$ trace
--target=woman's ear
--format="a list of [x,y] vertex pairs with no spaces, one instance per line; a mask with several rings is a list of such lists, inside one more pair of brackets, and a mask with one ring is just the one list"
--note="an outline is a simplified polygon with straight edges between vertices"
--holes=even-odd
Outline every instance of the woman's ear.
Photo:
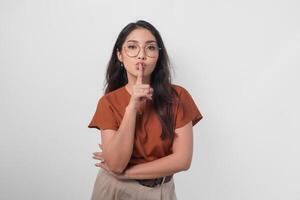
[[122,62],[123,62],[123,57],[120,51],[117,49],[117,56],[119,61]]

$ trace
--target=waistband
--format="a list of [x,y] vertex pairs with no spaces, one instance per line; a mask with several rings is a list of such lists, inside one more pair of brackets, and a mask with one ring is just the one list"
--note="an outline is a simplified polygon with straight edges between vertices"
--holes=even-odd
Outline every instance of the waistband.
[[142,185],[149,187],[154,187],[163,183],[166,183],[172,180],[173,174],[168,176],[152,179],[136,179],[136,181],[140,183]]

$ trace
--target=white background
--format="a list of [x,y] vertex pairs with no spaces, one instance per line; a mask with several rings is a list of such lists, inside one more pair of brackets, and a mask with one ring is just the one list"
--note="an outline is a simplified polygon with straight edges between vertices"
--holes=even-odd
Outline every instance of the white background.
[[149,21],[160,31],[170,55],[175,73],[173,82],[182,85],[190,92],[204,117],[194,128],[194,154],[191,170],[175,174],[176,191],[178,199],[225,200],[265,200],[300,199],[299,125],[300,97],[299,93],[300,41],[300,2],[296,0],[263,0],[245,1],[231,0],[181,1],[177,0],[151,1],[129,0],[125,1],[77,0],[0,0],[0,129],[1,134],[0,145],[0,199],[48,200],[89,199],[97,171],[91,153],[98,150],[99,130],[87,128],[103,88],[105,69],[117,36],[123,27],[130,22],[142,19]]

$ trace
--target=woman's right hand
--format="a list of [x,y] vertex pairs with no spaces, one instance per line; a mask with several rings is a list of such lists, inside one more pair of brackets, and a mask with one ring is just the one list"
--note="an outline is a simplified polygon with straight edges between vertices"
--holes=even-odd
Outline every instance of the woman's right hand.
[[139,68],[135,85],[133,85],[132,93],[130,101],[128,106],[129,106],[137,110],[137,111],[141,111],[147,100],[152,100],[153,92],[154,91],[153,88],[151,88],[149,84],[143,84],[143,67],[140,63]]

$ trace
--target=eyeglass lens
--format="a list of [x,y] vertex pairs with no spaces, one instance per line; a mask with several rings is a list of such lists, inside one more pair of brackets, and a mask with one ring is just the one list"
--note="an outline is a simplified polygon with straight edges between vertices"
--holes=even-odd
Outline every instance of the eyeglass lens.
[[[140,53],[141,47],[136,43],[129,43],[124,46],[126,54],[131,57],[135,57],[136,56]],[[144,46],[144,50],[145,54],[149,57],[156,57],[158,56],[159,48],[156,43],[152,43],[150,44],[146,44],[148,45]]]

